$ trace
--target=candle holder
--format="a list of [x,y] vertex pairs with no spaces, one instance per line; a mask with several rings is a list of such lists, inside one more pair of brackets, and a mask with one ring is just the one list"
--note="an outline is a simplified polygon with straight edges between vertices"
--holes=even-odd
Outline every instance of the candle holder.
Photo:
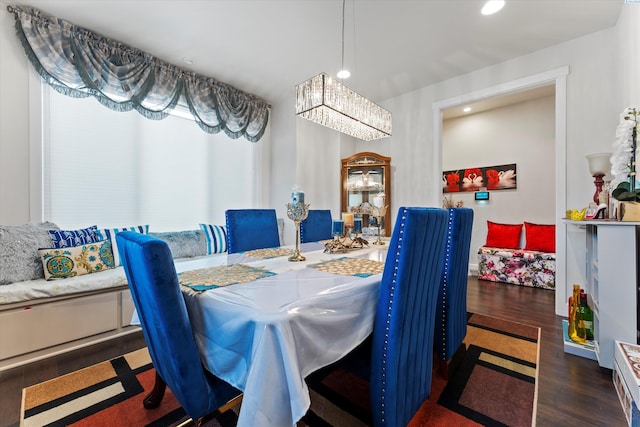
[[346,240],[345,235],[344,221],[337,220],[332,222],[332,231],[333,239],[325,244],[324,253],[344,253],[349,249],[347,245],[345,245]]
[[386,211],[389,205],[384,205],[386,206],[378,207],[376,206],[372,207],[372,215],[376,218],[377,224],[377,240],[372,244],[377,245],[385,245],[385,242],[381,240],[381,222],[385,215],[386,215]]
[[368,241],[361,237],[362,231],[362,218],[354,218],[354,226],[351,231],[354,235],[353,239],[352,239],[350,247],[353,248],[361,248],[368,247]]
[[326,253],[344,253],[348,251],[349,247],[345,243],[345,237],[341,235],[334,235],[334,239],[326,243],[324,251]]
[[288,258],[288,261],[296,262],[301,261],[305,261],[306,259],[300,252],[299,248],[300,244],[300,223],[307,218],[309,209],[309,204],[299,203],[295,205],[291,203],[287,203],[287,215],[289,219],[293,220],[295,224],[296,234],[296,243],[295,250],[292,256]]

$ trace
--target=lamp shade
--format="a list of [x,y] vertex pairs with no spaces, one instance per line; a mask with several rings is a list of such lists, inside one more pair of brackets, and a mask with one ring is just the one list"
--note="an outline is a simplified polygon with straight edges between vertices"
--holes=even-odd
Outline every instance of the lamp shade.
[[296,86],[296,114],[311,121],[363,140],[369,141],[390,136],[392,128],[391,113],[368,99],[363,97],[351,89],[325,73],[321,73]]
[[592,176],[601,175],[606,175],[610,174],[611,168],[610,157],[611,159],[611,153],[598,153],[592,154],[586,156],[587,162],[588,160],[589,170]]

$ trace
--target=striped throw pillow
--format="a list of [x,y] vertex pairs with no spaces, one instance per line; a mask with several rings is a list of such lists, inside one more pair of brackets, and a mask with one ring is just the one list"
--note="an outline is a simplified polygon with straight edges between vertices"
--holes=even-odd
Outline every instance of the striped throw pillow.
[[227,251],[227,244],[226,231],[224,226],[215,225],[207,224],[199,224],[200,228],[205,232],[207,244],[207,254],[223,253]]

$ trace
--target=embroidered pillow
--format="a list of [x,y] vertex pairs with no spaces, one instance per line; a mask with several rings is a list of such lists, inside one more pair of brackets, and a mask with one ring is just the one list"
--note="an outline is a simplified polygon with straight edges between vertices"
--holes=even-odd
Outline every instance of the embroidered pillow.
[[555,224],[537,224],[524,222],[526,242],[525,250],[540,251],[550,253],[555,253]]
[[504,224],[487,221],[488,231],[485,246],[492,247],[512,249],[520,249],[520,236],[523,224]]
[[100,241],[100,239],[96,232],[98,227],[95,225],[87,228],[75,230],[49,230],[52,248],[62,248],[71,247],[93,243]]
[[117,228],[110,228],[98,229],[97,233],[101,241],[102,240],[111,240],[111,243],[114,260],[115,265],[118,266],[122,265],[119,254],[115,237],[116,234],[121,231],[128,231],[137,232],[143,234],[148,234],[149,224],[143,225],[127,227]]
[[207,224],[199,224],[200,227],[205,233],[207,244],[207,254],[211,254],[227,252],[227,239],[225,227],[223,226]]
[[39,249],[38,252],[41,258],[44,271],[44,276],[46,280],[52,280],[61,279],[99,272],[115,267],[110,239],[94,243],[71,247],[61,248]]

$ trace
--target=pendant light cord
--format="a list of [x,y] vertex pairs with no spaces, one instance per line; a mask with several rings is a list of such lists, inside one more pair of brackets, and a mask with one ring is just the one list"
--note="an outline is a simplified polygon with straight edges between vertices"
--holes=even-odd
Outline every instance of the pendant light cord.
[[344,50],[345,41],[344,43],[345,35],[345,10],[346,0],[343,0],[342,11],[342,51],[341,66],[341,70],[344,70],[344,54],[345,48]]

